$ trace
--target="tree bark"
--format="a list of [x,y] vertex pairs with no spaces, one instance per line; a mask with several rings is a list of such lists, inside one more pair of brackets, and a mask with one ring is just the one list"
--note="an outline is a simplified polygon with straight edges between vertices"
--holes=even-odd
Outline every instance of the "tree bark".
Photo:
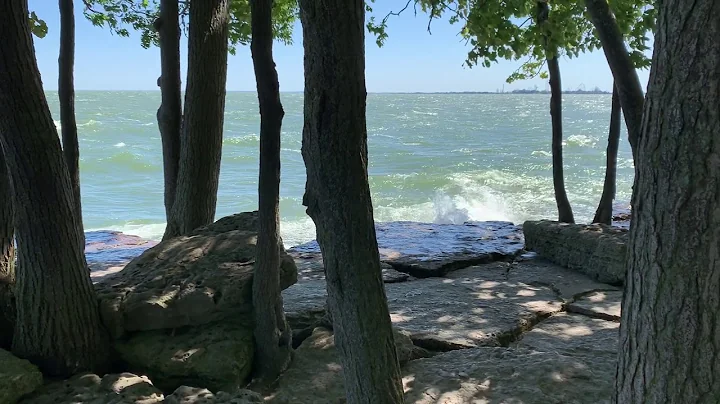
[[182,114],[181,88],[179,9],[178,0],[160,0],[160,17],[156,23],[156,28],[159,33],[159,37],[161,56],[161,76],[159,80],[162,100],[161,105],[157,112],[157,119],[162,142],[164,181],[164,201],[166,212],[166,221],[170,221],[171,215],[176,193],[180,154],[180,145]]
[[682,1],[678,0],[657,1],[658,24],[636,169],[637,176],[628,249],[628,266],[621,321],[615,403],[718,403],[720,399],[720,375],[718,371],[720,351],[720,257],[720,142],[720,42],[720,2],[713,0]]
[[188,44],[188,73],[181,141],[179,170],[175,200],[173,206],[171,219],[168,223],[164,237],[165,239],[189,233],[198,227],[212,223],[215,217],[221,157],[227,72],[229,0],[209,0],[190,2]]
[[82,210],[80,186],[79,159],[79,147],[74,100],[75,91],[74,86],[75,31],[74,9],[73,0],[59,0],[60,22],[60,46],[58,63],[59,67],[58,90],[61,124],[61,130],[63,153],[69,171],[74,207],[84,241],[84,231],[82,221]]
[[608,144],[606,151],[606,170],[602,195],[592,223],[599,223],[608,225],[612,225],[613,209],[613,201],[616,195],[617,156],[618,152],[621,128],[621,110],[617,88],[613,87],[611,110],[611,116],[609,129]]
[[0,262],[0,349],[10,350],[15,320],[15,308],[11,288],[15,281],[15,255],[13,234],[14,230],[14,215],[11,186],[2,149],[0,146]]
[[20,357],[26,358],[37,364],[46,375],[68,376],[82,370],[100,370],[106,362],[109,342],[101,324],[97,300],[92,286],[83,252],[83,238],[73,200],[70,178],[41,82],[29,26],[27,0],[0,0],[0,39],[0,99],[0,140],[10,174],[15,208],[15,227],[18,250],[18,267],[15,294],[17,305],[17,320],[13,342],[13,352]]
[[290,364],[292,350],[292,333],[285,317],[280,287],[280,278],[279,191],[281,168],[280,156],[281,148],[281,129],[284,112],[280,99],[279,82],[273,58],[272,8],[273,0],[250,0],[252,32],[251,49],[256,79],[261,119],[259,169],[259,208],[258,215],[259,227],[256,260],[253,283],[253,304],[255,312],[256,377],[262,385],[272,383]]
[[303,204],[316,225],[317,239],[322,252],[327,282],[329,309],[332,315],[336,342],[341,355],[348,403],[403,403],[403,389],[381,272],[367,171],[366,88],[365,84],[364,27],[365,8],[363,0],[301,0],[299,4],[305,55],[304,120],[302,154],[307,170],[307,181]]
[[644,103],[644,93],[637,72],[624,43],[623,35],[611,10],[607,0],[585,0],[587,12],[599,38],[614,78],[614,83],[617,88],[621,105],[627,128],[629,141],[632,149],[634,160],[637,161],[637,153],[639,138],[641,131]]
[[[549,81],[551,91],[550,110],[552,130],[552,153],[553,181],[555,198],[558,211],[558,221],[568,223],[574,223],[574,218],[571,205],[568,199],[565,187],[564,178],[562,147],[562,139],[563,135],[562,122],[562,100],[561,77],[557,54],[557,50],[551,43],[548,32],[544,32],[545,49],[547,56],[546,62],[548,67]],[[542,26],[546,23],[549,13],[549,7],[547,1],[537,1],[537,21],[538,25]]]

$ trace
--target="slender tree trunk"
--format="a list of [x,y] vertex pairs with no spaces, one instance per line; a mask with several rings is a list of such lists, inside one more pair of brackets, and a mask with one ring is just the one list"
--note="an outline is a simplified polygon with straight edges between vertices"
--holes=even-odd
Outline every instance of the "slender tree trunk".
[[179,10],[178,0],[160,0],[160,17],[156,22],[156,29],[159,33],[160,39],[161,63],[161,75],[159,82],[162,98],[161,105],[157,112],[157,118],[162,142],[164,178],[164,201],[166,212],[166,221],[170,221],[171,215],[176,193],[180,153],[180,141],[182,117],[181,90]]
[[181,141],[179,170],[175,200],[164,238],[187,234],[198,227],[212,223],[215,216],[221,157],[227,72],[229,0],[208,0],[190,2],[188,44],[188,73]]
[[659,0],[657,4],[658,24],[636,169],[637,176],[628,249],[628,265],[621,323],[615,403],[720,403],[720,331],[720,214],[720,50],[720,3],[716,0],[698,0],[691,2],[676,0]]
[[306,190],[303,202],[316,225],[317,239],[322,251],[327,281],[328,301],[345,376],[347,403],[403,403],[403,392],[397,357],[381,272],[367,171],[366,89],[365,85],[364,28],[365,9],[363,0],[300,0],[299,5],[304,38],[305,99],[302,153],[307,170]]
[[17,305],[17,321],[13,342],[13,353],[35,363],[48,375],[70,375],[82,370],[99,370],[107,359],[108,341],[101,324],[97,300],[90,280],[83,250],[83,238],[72,197],[71,182],[53,121],[44,95],[34,51],[28,19],[28,0],[0,0],[0,72],[0,140],[10,174],[15,206],[15,227],[18,249],[18,262],[17,281],[14,289]]
[[281,135],[281,128],[284,111],[280,100],[279,81],[273,58],[272,8],[273,0],[250,0],[252,33],[251,49],[257,86],[261,118],[260,139],[258,235],[256,263],[253,282],[253,304],[255,312],[255,330],[257,379],[264,384],[274,382],[290,363],[292,347],[292,334],[285,317],[280,287],[280,268],[279,247],[281,242],[279,232],[279,202]]
[[0,348],[10,350],[15,321],[15,307],[13,303],[13,299],[11,287],[15,282],[15,255],[13,235],[14,229],[13,221],[14,215],[11,186],[6,166],[4,155],[0,146]]
[[58,63],[59,67],[58,86],[58,91],[60,111],[62,144],[64,157],[69,171],[74,207],[82,235],[84,240],[82,217],[79,164],[79,145],[75,113],[74,94],[75,96],[74,83],[75,35],[75,25],[73,0],[59,0],[60,22],[60,46]]
[[[558,210],[558,221],[568,223],[574,223],[574,218],[571,206],[567,196],[564,180],[563,160],[562,153],[562,139],[563,135],[562,122],[562,100],[561,77],[557,53],[557,49],[552,47],[550,41],[549,34],[545,31],[544,38],[551,93],[550,108],[552,131],[552,154],[553,176],[554,193]],[[547,21],[549,14],[549,7],[547,1],[537,1],[537,21],[539,26],[544,26]]]
[[637,72],[624,43],[623,35],[611,10],[607,0],[585,0],[586,8],[591,21],[602,44],[603,50],[614,78],[614,82],[617,89],[628,132],[628,137],[633,153],[634,160],[637,161],[637,151],[642,122],[644,99],[642,87]]
[[617,156],[618,152],[621,128],[621,109],[617,87],[613,87],[611,110],[611,116],[609,129],[608,144],[606,152],[606,170],[602,195],[592,223],[599,223],[608,225],[612,225],[613,207],[613,201],[616,195]]

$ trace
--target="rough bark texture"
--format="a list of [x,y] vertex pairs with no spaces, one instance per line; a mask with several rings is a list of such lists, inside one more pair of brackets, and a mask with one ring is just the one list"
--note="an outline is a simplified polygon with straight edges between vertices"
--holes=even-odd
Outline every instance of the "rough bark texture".
[[60,22],[61,22],[60,35],[58,90],[61,124],[62,147],[65,161],[69,171],[74,207],[84,241],[82,217],[79,164],[79,145],[75,113],[74,94],[75,25],[73,0],[59,0]]
[[255,315],[256,377],[262,384],[271,383],[288,367],[291,358],[292,344],[292,333],[285,317],[280,287],[280,267],[279,202],[281,135],[281,129],[284,112],[280,99],[279,82],[272,51],[273,44],[272,23],[272,0],[251,0],[252,26],[252,36],[251,49],[257,86],[261,118],[259,170],[259,201],[258,220],[259,224],[256,261],[253,282],[253,303]]
[[11,346],[15,315],[15,309],[11,287],[15,281],[15,254],[13,236],[14,228],[13,223],[14,213],[11,195],[12,194],[10,181],[6,167],[4,155],[0,146],[0,349],[4,349],[9,350]]
[[608,4],[607,0],[585,0],[586,9],[598,35],[614,78],[627,128],[629,141],[633,152],[634,160],[637,161],[637,151],[643,116],[644,94],[637,72],[625,45],[622,33]]
[[317,239],[321,249],[326,273],[329,307],[344,370],[348,403],[403,403],[403,393],[398,362],[382,278],[367,174],[368,154],[367,148],[364,37],[364,2],[360,0],[301,0],[299,4],[303,31],[305,58],[304,122],[302,152],[307,170],[306,190],[303,202],[316,225]]
[[628,268],[621,323],[619,360],[615,399],[616,403],[720,403],[720,316],[720,192],[720,59],[720,3],[716,0],[698,0],[691,2],[676,0],[660,0],[658,4],[658,24],[636,169],[637,177],[628,250]]
[[592,223],[599,223],[608,225],[612,225],[613,209],[613,200],[615,199],[616,189],[617,157],[618,152],[621,128],[621,108],[617,89],[614,85],[612,96],[611,113],[608,141],[608,145],[606,151],[606,170],[602,195]]
[[175,200],[164,238],[187,234],[199,227],[212,223],[215,215],[221,156],[227,72],[229,0],[208,0],[200,2],[191,2],[189,16],[188,51],[188,70],[184,120],[182,126],[179,170]]
[[[552,151],[553,181],[555,198],[558,210],[558,221],[568,223],[574,223],[574,218],[571,206],[567,196],[564,180],[563,160],[562,153],[562,138],[563,134],[562,123],[562,98],[561,77],[557,53],[557,49],[551,48],[550,40],[546,32],[544,40],[546,48],[550,87],[551,91],[550,110],[552,130]],[[537,1],[537,20],[539,25],[544,25],[547,20],[549,13],[549,7],[546,1]]]
[[36,363],[48,375],[69,375],[85,369],[97,369],[107,358],[108,341],[101,325],[97,301],[91,283],[83,251],[83,238],[74,206],[70,180],[56,131],[43,90],[35,57],[28,19],[27,0],[1,0],[0,7],[3,11],[0,15],[0,74],[0,139],[10,175],[15,206],[15,226],[18,249],[18,267],[15,294],[17,301],[17,322],[13,342],[13,353]]
[[159,80],[162,98],[161,105],[157,112],[157,119],[161,137],[163,156],[164,186],[164,201],[166,212],[166,219],[169,223],[176,194],[180,150],[180,135],[182,119],[181,88],[179,12],[178,0],[161,0],[160,5],[160,17],[156,24],[160,39],[161,63],[161,76]]

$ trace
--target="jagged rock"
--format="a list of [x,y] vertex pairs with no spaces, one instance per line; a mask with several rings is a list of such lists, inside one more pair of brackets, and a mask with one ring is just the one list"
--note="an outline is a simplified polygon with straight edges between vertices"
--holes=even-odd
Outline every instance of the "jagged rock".
[[165,399],[164,403],[169,404],[242,404],[263,403],[263,398],[256,393],[248,390],[241,390],[234,393],[218,392],[217,395],[206,389],[182,386],[175,390],[172,394]]
[[521,339],[514,345],[543,352],[553,352],[572,357],[586,360],[593,365],[594,369],[609,373],[615,372],[618,342],[619,323],[575,314],[559,313],[545,320],[523,335]]
[[523,229],[526,249],[534,251],[545,258],[562,266],[577,270],[586,274],[601,282],[620,286],[624,280],[626,269],[626,258],[627,230],[615,227],[600,225],[590,225],[570,224],[544,220],[541,221],[528,221],[523,224]]
[[172,389],[184,384],[194,384],[204,386],[214,390],[221,390],[244,383],[250,375],[254,353],[252,325],[248,319],[247,323],[226,321],[203,326],[187,327],[174,330],[155,330],[134,333],[127,341],[123,340],[116,341],[115,347],[124,361],[128,363],[132,369],[139,369],[151,376],[157,384],[167,390]]
[[[448,352],[429,358],[410,362],[403,371],[406,403],[420,404],[453,403],[493,403],[542,404],[581,403],[596,404],[609,403],[613,389],[615,373],[614,367],[600,366],[594,361],[568,357],[554,352],[538,352],[527,349],[513,348],[475,348]],[[335,401],[315,401],[315,403],[330,403]]]
[[[295,352],[294,358],[289,369],[280,377],[278,389],[269,401],[276,404],[317,403],[338,403],[340,399],[345,397],[343,372],[339,355],[335,346],[333,332],[324,328],[316,328],[310,337],[304,341]],[[400,331],[394,330],[395,342],[399,361],[401,365],[418,358],[431,356],[428,352],[418,347],[414,346],[409,337]]]
[[567,311],[581,314],[588,316],[611,321],[620,321],[622,297],[622,291],[595,291],[578,298],[578,299],[567,305]]
[[[454,279],[438,278],[419,279],[410,282],[386,284],[385,288],[392,321],[395,327],[408,333],[415,344],[431,350],[444,350],[485,346],[497,346],[507,344],[521,331],[529,328],[541,319],[562,310],[562,302],[550,287],[507,280],[507,268],[491,265],[481,265],[453,272]],[[315,318],[321,318],[320,313],[325,308],[326,294],[325,281],[309,281],[296,284],[283,292],[285,310],[291,320]]]
[[[213,224],[196,230],[192,235],[166,240],[149,249],[128,264],[122,271],[106,277],[96,285],[104,323],[116,339],[128,332],[146,330],[170,329],[187,326],[197,326],[235,317],[240,313],[249,313],[252,308],[252,273],[255,260],[257,236],[256,226],[256,212],[239,214],[224,218]],[[293,260],[287,253],[281,252],[281,286],[285,289],[297,281],[297,269]]]
[[147,377],[128,373],[106,375],[102,378],[95,374],[85,373],[74,376],[68,380],[50,383],[22,401],[25,404],[53,404],[57,403],[70,404],[153,404],[163,402],[163,393],[153,385]]
[[22,397],[31,393],[43,385],[43,376],[36,366],[26,360],[18,358],[7,351],[0,349],[0,403],[7,404],[14,404]]
[[[376,223],[376,230],[381,260],[389,264],[395,269],[419,278],[442,276],[450,271],[469,266],[512,258],[523,250],[524,244],[521,229],[509,222],[468,222],[462,225],[407,222],[393,222],[389,223]],[[319,253],[319,247],[315,240],[288,250],[294,254]]]

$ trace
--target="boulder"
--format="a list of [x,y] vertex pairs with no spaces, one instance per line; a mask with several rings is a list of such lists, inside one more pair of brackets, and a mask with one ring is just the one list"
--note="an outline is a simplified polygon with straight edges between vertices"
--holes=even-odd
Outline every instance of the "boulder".
[[43,376],[36,366],[26,360],[18,358],[7,351],[0,349],[0,403],[7,404],[15,404],[20,398],[33,392],[43,384]]
[[540,221],[528,221],[523,224],[523,230],[525,241],[525,248],[536,252],[543,257],[559,265],[582,272],[601,282],[620,286],[624,281],[626,265],[625,259],[628,230],[599,224],[589,225],[560,223],[553,221],[542,220]]
[[[96,284],[103,320],[113,336],[119,338],[128,332],[170,329],[188,326],[200,326],[234,317],[252,310],[252,276],[255,260],[257,238],[256,225],[256,212],[239,214],[221,219],[215,223],[198,229],[193,234],[164,241],[149,249],[129,263],[122,271],[104,278]],[[281,285],[283,289],[297,282],[297,269],[293,260],[288,254],[281,251]]]
[[[309,338],[305,340],[295,352],[294,357],[289,369],[282,375],[278,383],[278,389],[268,402],[281,404],[320,403],[338,403],[345,396],[343,371],[332,331],[324,328],[316,328]],[[429,352],[415,346],[407,335],[395,329],[394,336],[399,361],[401,365],[418,358],[430,356]]]
[[234,393],[218,392],[217,395],[206,389],[182,386],[175,390],[172,394],[165,399],[164,403],[169,404],[245,404],[262,403],[263,399],[260,395],[249,390],[242,389]]
[[[451,271],[469,266],[500,260],[509,260],[521,252],[524,246],[522,230],[510,222],[468,222],[462,225],[407,222],[390,222],[388,223],[376,223],[376,232],[381,260],[397,270],[418,278],[439,277]],[[290,249],[291,254],[320,253],[316,240]]]
[[215,390],[226,390],[245,383],[250,376],[254,352],[252,324],[249,320],[245,322],[226,321],[209,324],[203,326],[187,327],[171,330],[157,330],[132,333],[129,339],[116,341],[115,346],[121,357],[130,367],[151,375],[154,381],[165,390],[171,390],[185,384],[195,384]]
[[153,385],[147,377],[129,373],[113,374],[106,375],[102,378],[95,374],[86,373],[77,375],[66,381],[56,382],[44,386],[31,396],[21,402],[31,404],[53,404],[57,403],[78,404],[123,404],[127,403],[140,404],[151,404],[162,403],[164,398],[163,393]]

